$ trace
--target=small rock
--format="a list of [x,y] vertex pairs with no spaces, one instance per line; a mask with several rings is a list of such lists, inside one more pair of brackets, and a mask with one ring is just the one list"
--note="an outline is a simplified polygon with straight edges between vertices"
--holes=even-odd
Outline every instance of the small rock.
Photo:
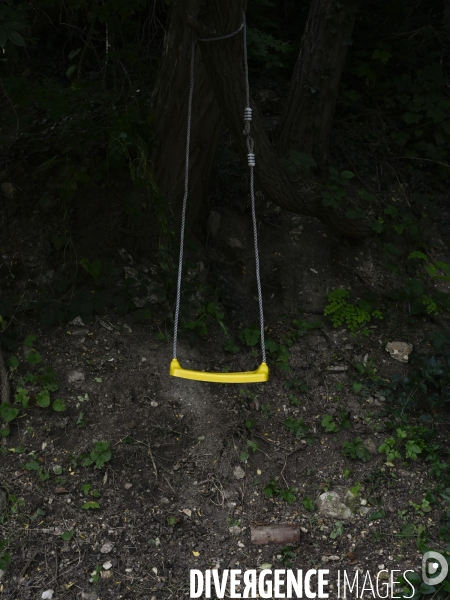
[[85,325],[81,317],[79,316],[78,316],[68,323],[68,325],[81,327],[85,327]]
[[124,488],[128,490],[129,489],[132,487],[132,483],[125,483]]
[[112,572],[108,570],[104,571],[102,571],[101,574],[100,573],[102,579],[108,579],[112,578]]
[[161,499],[161,504],[166,504],[164,505],[170,504],[170,500],[168,498],[164,497],[162,498]]
[[5,571],[0,569],[0,581],[1,583],[3,576],[4,578],[5,572]]
[[97,600],[98,597],[96,592],[88,591],[90,592],[82,592],[81,595],[81,600]]
[[241,548],[244,548],[245,547],[244,542],[243,544],[240,540],[237,545]]
[[110,553],[112,550],[114,546],[114,543],[109,541],[108,541],[104,543],[100,550],[101,553],[106,554]]
[[337,491],[327,491],[320,495],[317,502],[319,512],[326,516],[338,519],[348,519],[352,517],[354,513],[348,505],[344,503],[343,498]]
[[189,517],[191,517],[192,513],[192,511],[191,510],[186,508],[187,509],[182,509],[182,512],[188,516]]
[[5,182],[1,184],[1,190],[8,200],[13,200],[14,198],[16,188],[10,183],[9,182]]
[[377,455],[378,453],[378,449],[375,443],[372,439],[368,438],[362,441],[365,447],[369,452],[369,453],[373,455]]
[[365,506],[361,506],[358,511],[361,516],[366,516],[372,509],[369,507]]
[[53,589],[49,589],[45,591],[44,591],[41,596],[42,600],[52,600],[54,594],[54,590]]
[[233,474],[236,479],[242,479],[245,477],[245,473],[242,467],[238,466],[234,468]]
[[112,568],[112,564],[111,561],[108,561],[106,562],[102,565],[104,570],[108,570]]
[[408,363],[409,354],[412,352],[413,348],[412,344],[401,342],[389,342],[386,346],[385,350],[388,352],[393,359],[403,363]]
[[241,529],[239,526],[231,526],[233,527],[229,527],[229,530],[230,534],[235,535],[236,535],[240,534],[242,530]]
[[340,557],[336,555],[332,555],[328,557],[330,561],[336,561],[340,560]]
[[324,556],[321,557],[321,561],[324,563],[328,563],[329,559],[328,557],[324,555]]
[[152,402],[150,403],[152,407],[156,408],[158,406],[158,402],[154,401],[150,401]]
[[80,382],[85,380],[85,376],[82,372],[76,371],[71,371],[68,375],[68,383],[73,383]]
[[366,506],[367,504],[367,500],[365,499],[361,499],[360,502],[361,506]]

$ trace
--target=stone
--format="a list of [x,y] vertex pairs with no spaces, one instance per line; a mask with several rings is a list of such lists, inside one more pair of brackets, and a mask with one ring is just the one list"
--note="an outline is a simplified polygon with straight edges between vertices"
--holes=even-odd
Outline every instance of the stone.
[[68,373],[68,383],[76,383],[80,382],[85,381],[85,377],[84,373],[75,370]]
[[377,455],[378,453],[378,449],[375,443],[372,439],[368,438],[362,441],[365,447],[369,452],[369,453],[373,455]]
[[104,543],[100,550],[101,553],[106,554],[110,553],[112,550],[114,546],[114,543],[109,541],[108,541]]
[[113,573],[109,570],[105,570],[107,571],[102,571],[101,574],[100,573],[102,579],[108,579],[112,578]]
[[408,343],[400,342],[394,341],[396,342],[390,342],[387,344],[385,349],[390,355],[393,359],[403,363],[407,363],[409,358],[409,354],[413,351],[413,345]]
[[81,317],[79,316],[78,316],[68,323],[68,325],[82,327],[86,326],[85,325]]
[[90,592],[82,592],[81,595],[81,600],[97,600],[98,596],[96,592],[88,591]]
[[44,591],[41,596],[42,600],[52,600],[54,594],[54,590],[53,589],[49,589],[45,591]]
[[[351,518],[355,513],[349,505],[355,496],[351,492],[347,492],[344,498],[343,494],[333,490],[322,493],[317,500],[317,506],[320,513],[326,516],[339,520],[343,519],[345,520]],[[353,498],[352,499],[349,495],[350,493]]]
[[242,467],[238,466],[234,469],[233,474],[236,479],[242,479],[245,477],[245,473]]
[[127,490],[131,488],[132,487],[132,483],[125,483],[124,488]]

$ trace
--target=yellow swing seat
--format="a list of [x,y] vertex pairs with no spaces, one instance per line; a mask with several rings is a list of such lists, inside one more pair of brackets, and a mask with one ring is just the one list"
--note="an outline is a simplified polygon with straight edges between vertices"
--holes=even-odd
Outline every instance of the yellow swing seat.
[[260,382],[266,382],[269,378],[269,370],[266,363],[261,363],[256,371],[222,373],[218,372],[209,372],[185,369],[180,364],[178,360],[175,358],[171,360],[169,372],[171,376],[187,379],[210,382],[238,384]]

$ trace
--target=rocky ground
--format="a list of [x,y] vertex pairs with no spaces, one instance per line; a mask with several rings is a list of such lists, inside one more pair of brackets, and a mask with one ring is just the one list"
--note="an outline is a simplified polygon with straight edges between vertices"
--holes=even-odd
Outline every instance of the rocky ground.
[[[164,316],[172,309],[163,295],[153,298],[155,314],[149,323],[136,321],[132,313],[122,317],[110,310],[98,317],[44,329],[26,312],[18,314],[4,355],[12,367],[9,374],[12,391],[28,397],[28,404],[12,422],[1,453],[0,535],[11,558],[1,577],[0,597],[14,600],[46,598],[154,600],[189,597],[189,569],[330,569],[330,597],[338,597],[337,571],[375,575],[382,570],[421,570],[421,540],[424,536],[436,550],[447,546],[440,536],[441,504],[424,504],[425,495],[436,485],[427,462],[403,457],[390,460],[378,448],[393,434],[382,382],[410,372],[410,362],[402,362],[385,350],[387,342],[400,341],[413,345],[413,354],[432,350],[425,336],[439,327],[419,317],[409,321],[386,309],[385,318],[369,328],[368,336],[352,336],[344,326],[334,329],[323,314],[329,291],[343,285],[357,297],[368,286],[384,288],[393,276],[381,269],[381,253],[371,241],[355,247],[344,244],[322,226],[306,218],[282,215],[270,209],[262,213],[261,249],[268,336],[287,349],[288,357],[275,352],[269,357],[270,379],[266,384],[220,385],[170,378],[168,372],[171,355],[170,326]],[[236,347],[223,350],[227,339],[216,320],[209,319],[207,334],[199,340],[182,328],[179,357],[184,367],[224,370],[254,369],[258,363],[257,347],[238,335],[257,324],[249,222],[237,213],[222,216],[207,249],[208,260],[192,259],[186,275],[196,291],[187,297],[187,303],[199,307],[206,282],[216,277],[226,309],[225,322]],[[293,523],[301,529],[298,543],[252,545],[251,529],[259,523]],[[39,252],[39,233],[13,257],[13,226],[4,240],[3,259],[13,273],[18,259],[26,273],[29,258]],[[435,443],[446,449],[449,421],[447,413],[430,425]],[[122,278],[124,267],[139,270],[153,280],[146,265],[122,253],[117,260]],[[357,440],[363,460],[342,455],[343,444]],[[39,265],[31,279],[52,269],[48,256]],[[379,381],[366,394],[358,383]],[[408,425],[419,426],[418,415],[412,414]],[[49,391],[49,407],[42,395],[43,387]]]

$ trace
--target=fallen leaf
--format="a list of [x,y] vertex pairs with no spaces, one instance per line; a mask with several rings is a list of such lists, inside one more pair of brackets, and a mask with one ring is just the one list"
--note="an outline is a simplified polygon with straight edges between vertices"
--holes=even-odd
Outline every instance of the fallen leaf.
[[200,552],[196,551],[192,551],[192,554],[196,557],[198,557],[200,554]]
[[63,487],[58,487],[55,489],[55,493],[58,494],[60,494],[69,493],[69,490],[68,490]]
[[348,559],[352,560],[356,557],[355,556],[353,552],[349,552],[346,554],[347,558],[350,558]]

